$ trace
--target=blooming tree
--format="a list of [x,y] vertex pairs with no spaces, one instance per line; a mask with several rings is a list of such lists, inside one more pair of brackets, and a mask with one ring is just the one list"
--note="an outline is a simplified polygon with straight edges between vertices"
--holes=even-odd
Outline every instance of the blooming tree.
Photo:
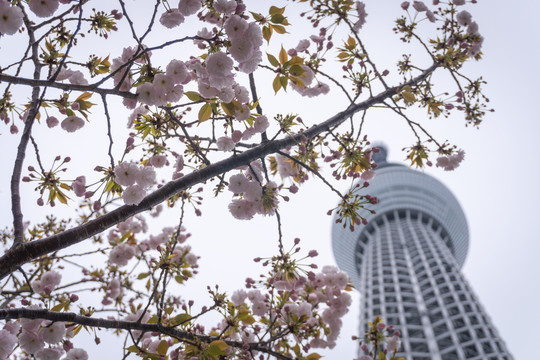
[[[397,59],[396,77],[377,67],[361,36],[370,4],[346,0],[257,1],[253,0],[201,0],[118,2],[52,0],[0,0],[0,44],[2,48],[0,118],[18,143],[14,165],[4,166],[3,177],[10,177],[12,225],[1,229],[0,358],[88,359],[78,333],[92,332],[99,343],[98,328],[123,337],[123,355],[148,359],[319,359],[318,348],[333,348],[351,300],[348,275],[329,265],[320,270],[308,260],[318,254],[316,250],[303,254],[296,239],[288,251],[282,236],[278,203],[291,200],[305,182],[315,179],[338,195],[337,221],[350,228],[363,225],[362,210],[375,211],[377,200],[364,190],[374,176],[373,148],[362,128],[374,106],[399,114],[417,139],[405,152],[410,164],[419,167],[435,165],[451,171],[465,158],[463,150],[431,136],[419,121],[410,118],[412,108],[433,119],[461,111],[467,124],[478,126],[487,110],[481,81],[463,73],[463,63],[481,58],[482,37],[463,0],[401,3],[402,16],[396,20],[394,31],[404,43],[420,47],[424,53]],[[245,288],[228,294],[216,287],[208,287],[211,304],[199,307],[170,289],[185,288],[197,273],[199,258],[189,244],[187,212],[202,216],[201,202],[210,195],[228,198],[227,216],[242,220],[268,215],[278,218],[277,255],[257,260],[266,269],[263,275],[246,279]],[[323,99],[328,92],[337,92],[348,103],[328,118],[303,118],[301,109],[292,114],[274,106],[292,96]],[[362,344],[363,358],[395,358],[399,345],[399,333],[376,318]],[[55,213],[38,222],[22,210],[25,198]],[[177,214],[178,221],[156,230],[156,221],[166,212]],[[453,85],[440,92],[433,80],[437,73],[447,74]],[[212,326],[204,326],[200,319],[213,312],[219,320]],[[353,184],[344,195],[335,189],[339,182]],[[53,138],[55,156],[41,145]],[[73,208],[69,217],[62,216],[59,208]],[[93,148],[78,146],[91,137]],[[95,123],[105,130],[90,131]]]

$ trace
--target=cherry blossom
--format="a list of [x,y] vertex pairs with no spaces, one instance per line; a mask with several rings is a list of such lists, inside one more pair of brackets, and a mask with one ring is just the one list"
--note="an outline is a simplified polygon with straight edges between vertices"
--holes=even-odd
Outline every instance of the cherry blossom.
[[9,358],[7,357],[10,355],[14,348],[17,343],[17,338],[15,335],[4,329],[5,330],[0,330],[0,360],[4,360]]
[[51,323],[50,321],[46,321],[41,325],[43,326],[39,334],[41,335],[42,339],[46,342],[50,344],[56,344],[62,340],[66,331],[64,322],[55,322]]
[[356,31],[360,30],[365,23],[366,21],[367,14],[365,10],[365,4],[361,1],[357,1],[356,4],[356,9],[358,17],[358,21],[354,24],[354,30]]
[[227,152],[231,151],[235,148],[235,144],[231,137],[224,136],[223,137],[219,137],[216,141],[216,143],[218,150]]
[[47,17],[51,16],[55,13],[58,8],[59,4],[58,0],[30,0],[28,4],[31,11],[39,17]]
[[421,12],[427,11],[428,9],[426,5],[425,5],[423,1],[413,1],[413,7],[416,11]]
[[180,0],[178,7],[181,13],[185,16],[189,16],[194,14],[201,8],[202,4],[201,5],[201,0]]
[[143,200],[147,193],[143,186],[136,184],[128,186],[127,186],[122,193],[122,200],[123,198],[125,204],[128,205],[137,205]]
[[22,25],[23,21],[23,14],[21,10],[16,6],[11,6],[9,2],[5,0],[0,0],[0,33],[6,35],[12,35],[16,33]]
[[87,352],[83,349],[77,348],[73,348],[67,352],[65,360],[88,360],[88,356]]
[[178,26],[183,23],[185,19],[183,14],[181,13],[179,9],[175,8],[169,10],[162,14],[160,18],[160,23],[167,28],[173,28]]
[[213,5],[216,11],[223,13],[227,15],[233,14],[237,7],[237,3],[236,0],[216,0]]
[[438,167],[442,167],[445,171],[451,171],[457,168],[463,159],[464,159],[465,153],[463,150],[459,150],[456,154],[446,156],[442,156],[437,158],[436,166]]
[[468,11],[464,10],[463,10],[456,14],[456,19],[460,25],[465,26],[469,25],[470,24],[472,20],[472,16]]
[[44,348],[45,344],[42,338],[38,334],[31,332],[27,330],[23,330],[19,336],[19,344],[22,349],[26,352],[30,354],[36,353]]
[[71,133],[76,131],[80,129],[85,125],[85,121],[81,118],[77,116],[68,116],[67,118],[62,121],[61,126],[64,130]]
[[80,176],[75,179],[71,186],[72,189],[78,197],[82,197],[85,195],[86,191],[86,180],[85,176]]
[[133,162],[123,162],[116,166],[114,172],[115,177],[115,181],[119,184],[125,186],[133,185],[139,177],[140,169],[138,165]]
[[110,263],[122,266],[127,265],[128,261],[135,255],[135,249],[131,246],[123,243],[113,248],[114,249],[110,252],[109,261]]

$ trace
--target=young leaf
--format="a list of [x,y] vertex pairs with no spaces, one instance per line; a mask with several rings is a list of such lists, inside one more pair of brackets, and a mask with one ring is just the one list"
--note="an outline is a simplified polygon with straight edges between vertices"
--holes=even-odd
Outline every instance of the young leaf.
[[212,109],[211,104],[207,103],[205,103],[201,108],[198,115],[198,119],[200,123],[205,121],[209,119],[212,113]]
[[279,55],[279,61],[282,65],[283,64],[288,61],[288,55],[286,51],[282,45]]

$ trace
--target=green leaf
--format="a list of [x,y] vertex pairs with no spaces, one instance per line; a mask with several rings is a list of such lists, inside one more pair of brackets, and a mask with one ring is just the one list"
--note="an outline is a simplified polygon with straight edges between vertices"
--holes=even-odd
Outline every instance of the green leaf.
[[272,55],[267,53],[267,57],[272,66],[278,67],[280,65],[278,60]]
[[282,86],[284,90],[286,90],[288,83],[288,78],[286,77],[280,77],[280,81],[281,85]]
[[212,109],[211,104],[207,103],[205,103],[201,108],[198,114],[198,119],[200,123],[208,120],[210,117],[212,113]]
[[281,8],[275,6],[271,6],[269,10],[269,14],[273,16],[276,15],[282,15],[284,13],[285,7]]
[[287,33],[287,32],[284,26],[280,25],[271,25],[273,30],[277,32],[278,34],[282,34]]
[[200,101],[201,99],[199,93],[192,91],[187,91],[189,92],[184,92],[184,95],[190,99],[192,101]]
[[282,45],[279,55],[279,61],[282,65],[283,64],[288,61],[288,55],[286,51]]
[[274,78],[273,83],[273,88],[276,94],[281,88],[280,76],[278,75]]
[[317,360],[321,358],[322,356],[317,353],[313,353],[309,354],[306,358],[308,360]]
[[157,350],[158,354],[163,355],[164,355],[167,353],[169,346],[167,340],[161,340],[159,344],[158,345]]
[[206,352],[210,355],[213,356],[217,356],[226,355],[225,351],[223,351],[229,347],[224,341],[220,340],[216,340],[209,344],[209,346]]
[[56,312],[57,312],[61,310],[64,306],[65,304],[63,303],[61,303],[56,305],[50,310]]
[[134,353],[140,353],[140,352],[139,348],[135,345],[131,345],[130,347],[126,348],[126,350],[131,352]]
[[149,276],[149,273],[140,273],[137,277],[138,281],[139,280],[143,279]]
[[276,24],[278,24],[282,23],[285,19],[285,17],[283,15],[279,14],[274,14],[276,15],[272,15],[270,21]]
[[175,316],[171,319],[170,320],[170,326],[174,326],[182,324],[190,320],[191,318],[191,316],[190,315],[186,313],[182,313]]
[[269,44],[269,41],[272,35],[273,30],[268,26],[264,26],[262,30],[264,40],[265,39]]
[[253,324],[255,321],[254,317],[253,317],[247,309],[242,308],[242,309],[239,310],[238,315],[238,319],[242,322],[249,325]]
[[403,91],[401,94],[403,98],[407,104],[414,103],[416,100],[415,95],[412,93],[407,91]]

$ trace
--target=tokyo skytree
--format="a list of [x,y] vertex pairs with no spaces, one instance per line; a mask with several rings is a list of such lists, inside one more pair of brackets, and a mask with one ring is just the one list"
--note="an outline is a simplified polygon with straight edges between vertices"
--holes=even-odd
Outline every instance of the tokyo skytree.
[[467,359],[490,360],[509,360],[513,358],[471,288],[460,271],[468,252],[469,236],[467,221],[457,200],[445,186],[433,177],[405,166],[386,162],[386,149],[379,147],[381,151],[373,156],[378,165],[375,177],[365,191],[379,200],[375,214],[365,213],[368,224],[364,226],[357,226],[353,232],[339,224],[333,224],[332,237],[334,254],[339,267],[350,275],[355,286],[361,292],[360,326],[360,336],[367,330],[367,323],[379,315],[386,324],[393,324],[401,333],[402,346],[397,354],[409,360],[458,360]]

